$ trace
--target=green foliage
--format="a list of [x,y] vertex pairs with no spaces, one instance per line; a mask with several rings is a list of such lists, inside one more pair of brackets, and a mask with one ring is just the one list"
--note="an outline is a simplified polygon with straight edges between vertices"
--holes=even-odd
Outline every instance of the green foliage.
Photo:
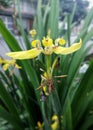
[[[89,61],[90,62],[89,67],[85,74],[80,77],[79,69],[89,51],[92,46],[85,47],[87,43],[93,35],[92,28],[89,32],[88,28],[90,24],[93,17],[93,8],[92,8],[86,18],[80,33],[75,40],[76,43],[81,37],[83,43],[81,49],[75,53],[65,56],[59,56],[58,60],[57,65],[54,70],[53,75],[59,76],[60,75],[67,75],[67,77],[58,79],[54,78],[54,83],[55,89],[50,95],[46,97],[46,101],[40,101],[41,96],[40,95],[40,90],[35,89],[40,86],[41,79],[40,74],[41,76],[40,68],[45,69],[45,61],[43,56],[37,59],[16,61],[23,68],[18,70],[18,74],[14,71],[11,76],[11,68],[6,71],[0,71],[0,113],[1,121],[0,125],[2,129],[9,130],[35,130],[38,121],[44,122],[44,130],[51,130],[51,125],[53,122],[52,117],[55,113],[58,117],[59,123],[59,128],[55,130],[90,130],[93,126],[93,79],[92,81],[93,73],[93,60]],[[46,35],[49,29],[51,30],[51,36],[54,40],[60,35],[58,29],[59,9],[58,11],[59,5],[59,0],[52,0],[43,8],[42,4],[42,0],[39,0],[38,5],[37,16],[35,17],[34,28],[37,30],[39,39]],[[12,51],[17,51],[22,50],[19,43],[16,39],[7,29],[1,19],[0,21],[0,32],[6,43]],[[73,17],[75,12],[75,8],[73,8],[72,14],[69,15],[68,18],[65,18],[64,23],[67,22],[68,24],[68,28],[67,32],[61,37],[65,37],[70,46],[71,43],[71,33],[73,26]],[[21,33],[24,38],[24,45],[28,49],[30,49],[30,43],[28,38],[23,31],[21,22],[22,22],[21,15],[17,21],[19,26],[21,30]],[[50,61],[52,62],[56,57],[54,54]],[[60,32],[64,29],[61,27]],[[26,45],[25,40],[27,43]]]

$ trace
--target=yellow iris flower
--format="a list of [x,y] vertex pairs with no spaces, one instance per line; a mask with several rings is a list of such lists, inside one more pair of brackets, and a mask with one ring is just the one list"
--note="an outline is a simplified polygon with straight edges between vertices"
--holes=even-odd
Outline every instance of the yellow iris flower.
[[52,130],[57,130],[59,126],[59,121],[57,115],[53,115],[52,118],[53,123],[51,125]]
[[33,38],[37,33],[35,29],[34,29],[29,32]]
[[21,59],[19,60],[24,59],[32,59],[36,57],[42,53],[46,55],[51,55],[52,53],[65,55],[68,54],[72,53],[78,50],[79,49],[80,49],[82,42],[81,38],[80,41],[77,43],[75,43],[69,47],[64,47],[60,46],[63,44],[63,45],[65,44],[65,40],[61,38],[56,39],[54,44],[53,41],[50,37],[46,37],[46,38],[44,37],[41,44],[40,40],[33,40],[32,43],[32,47],[34,48],[26,51],[12,52],[7,53],[6,55],[13,58],[14,59]]
[[37,126],[35,128],[39,130],[43,130],[44,124],[45,123],[41,123],[39,120],[37,123]]
[[16,60],[7,60],[0,58],[0,64],[4,65],[3,66],[3,70],[6,71],[10,66],[14,66],[16,68],[20,69],[21,68],[17,63],[16,65]]

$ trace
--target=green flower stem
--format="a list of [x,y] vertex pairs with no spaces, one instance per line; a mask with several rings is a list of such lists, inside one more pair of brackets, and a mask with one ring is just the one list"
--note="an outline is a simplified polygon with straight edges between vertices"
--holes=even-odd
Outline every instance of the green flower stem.
[[50,77],[51,73],[51,56],[50,55],[46,55],[46,60],[45,58],[46,62],[46,68],[48,76]]
[[46,115],[45,104],[47,102],[42,102],[41,105],[43,118],[44,122],[44,126],[46,130],[51,130],[48,120]]

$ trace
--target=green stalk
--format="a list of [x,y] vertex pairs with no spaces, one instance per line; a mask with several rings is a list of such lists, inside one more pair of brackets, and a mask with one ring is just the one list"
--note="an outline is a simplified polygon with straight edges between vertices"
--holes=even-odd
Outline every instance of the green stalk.
[[[41,106],[42,110],[43,120],[44,118],[44,124],[45,130],[51,130],[48,120],[46,116],[46,112],[47,108],[45,108],[45,103],[47,102],[42,102]],[[45,109],[46,109],[46,110],[45,111]]]
[[70,24],[71,26],[70,21],[70,15],[68,13],[67,18],[67,28],[68,28],[67,32],[68,42],[69,47],[71,42],[70,39],[71,31]]
[[46,68],[48,76],[50,77],[51,73],[50,69],[51,71],[51,56],[50,55],[46,55],[45,59],[46,57],[45,61],[46,59]]

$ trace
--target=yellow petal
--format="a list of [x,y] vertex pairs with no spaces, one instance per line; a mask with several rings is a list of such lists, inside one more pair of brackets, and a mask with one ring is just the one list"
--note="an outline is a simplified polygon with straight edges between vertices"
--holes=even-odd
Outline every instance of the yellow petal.
[[51,125],[52,130],[57,130],[59,126],[59,122],[57,122],[59,121],[55,122],[52,124]]
[[39,130],[43,130],[44,123],[42,123],[39,121],[38,120],[37,125],[35,128]]
[[53,115],[52,117],[52,121],[54,121],[58,120],[58,119],[57,115]]
[[35,47],[40,47],[40,41],[38,40],[33,40],[31,44],[33,48],[34,47],[37,48]]
[[10,65],[8,63],[3,65],[3,70],[6,71],[9,67]]
[[11,65],[14,65],[16,62],[16,60],[12,59],[14,60],[5,60],[5,63],[7,63]]
[[59,121],[57,115],[53,115],[52,118],[53,123],[51,125],[52,130],[57,130],[59,126]]
[[42,51],[42,49],[39,49],[35,48],[30,50],[25,51],[13,52],[7,53],[6,55],[13,58],[14,59],[21,59],[19,60],[24,59],[31,59],[37,57]]
[[54,53],[59,54],[63,54],[64,55],[72,53],[76,51],[81,48],[82,40],[80,39],[79,43],[76,43],[71,46],[66,48],[67,47],[63,47],[59,46],[55,48],[54,49]]
[[55,40],[55,43],[59,43],[61,45],[65,45],[66,43],[65,39],[61,38],[59,38]]
[[52,39],[48,37],[46,38],[44,37],[42,41],[42,43],[44,47],[48,47],[53,45],[53,40]]
[[23,68],[17,64],[15,64],[15,68],[19,69]]
[[3,59],[1,57],[0,59],[0,64],[4,63],[3,62]]

